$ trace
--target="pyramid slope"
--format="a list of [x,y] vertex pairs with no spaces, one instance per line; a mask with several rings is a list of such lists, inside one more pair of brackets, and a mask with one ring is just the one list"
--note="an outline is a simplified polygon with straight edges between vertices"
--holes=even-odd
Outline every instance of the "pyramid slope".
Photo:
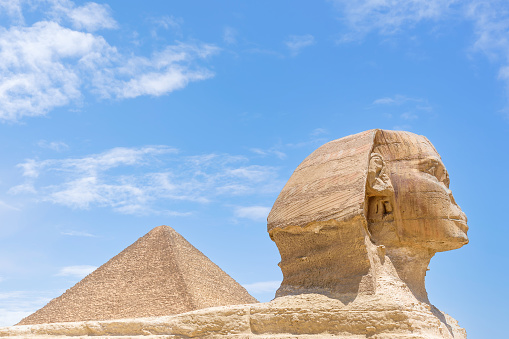
[[160,226],[155,228],[72,287],[59,297],[52,300],[47,305],[21,321],[18,325],[95,320],[103,320],[171,315],[208,307],[238,304],[253,303],[258,302],[244,288],[169,226]]

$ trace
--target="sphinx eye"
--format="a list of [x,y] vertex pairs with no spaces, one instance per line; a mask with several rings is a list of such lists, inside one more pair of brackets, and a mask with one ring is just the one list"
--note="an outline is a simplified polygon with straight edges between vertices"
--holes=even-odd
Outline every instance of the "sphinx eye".
[[423,171],[435,177],[438,181],[443,183],[445,186],[449,187],[449,178],[448,174],[443,165],[439,162],[435,160],[430,160],[426,165]]
[[429,166],[426,170],[426,174],[427,173],[431,175],[435,176],[436,170],[436,165],[432,164],[434,165]]
[[[423,171],[433,176],[437,176],[438,172],[438,164],[436,161],[432,160],[426,164],[426,165]],[[438,176],[437,179],[439,179]]]

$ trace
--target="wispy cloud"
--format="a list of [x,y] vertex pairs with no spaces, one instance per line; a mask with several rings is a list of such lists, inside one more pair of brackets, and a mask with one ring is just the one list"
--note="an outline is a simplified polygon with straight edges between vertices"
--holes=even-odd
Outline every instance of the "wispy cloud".
[[0,120],[16,121],[26,116],[45,115],[54,108],[80,102],[85,90],[102,98],[114,98],[125,99],[145,95],[160,96],[185,87],[191,82],[207,79],[213,76],[212,71],[200,66],[198,61],[218,52],[218,48],[210,44],[190,43],[178,43],[164,47],[160,50],[152,53],[151,57],[125,55],[99,35],[93,34],[96,30],[117,27],[117,23],[113,20],[108,6],[90,2],[82,6],[75,6],[73,2],[68,0],[47,0],[48,7],[40,6],[42,19],[30,26],[24,25],[22,11],[28,4],[24,0],[11,5],[1,1],[0,7],[12,16],[14,24],[8,27],[0,27],[0,97]]
[[184,21],[182,18],[171,16],[166,15],[158,18],[155,18],[151,21],[159,26],[165,29],[171,29],[169,28],[175,29],[179,29],[183,25]]
[[237,31],[233,28],[228,26],[224,28],[223,33],[223,41],[227,44],[229,45],[234,44],[237,42]]
[[57,276],[72,277],[81,279],[82,278],[83,278],[98,268],[96,266],[86,265],[78,265],[76,266],[70,266],[62,267],[56,275]]
[[[409,97],[404,95],[397,94],[391,97],[384,97],[376,99],[372,102],[372,106],[400,107],[405,108],[409,108],[414,111],[422,111],[431,112],[433,109],[429,103],[427,99],[413,97]],[[415,113],[411,112],[406,112],[401,115],[402,118],[409,119],[414,119],[417,117]]]
[[7,203],[4,203],[6,202],[0,200],[0,210],[3,209],[11,210],[16,211],[20,211],[20,209]]
[[112,18],[110,7],[106,4],[100,4],[92,2],[89,2],[82,6],[75,6],[72,1],[53,0],[51,1],[54,5],[54,12],[59,11],[70,20],[73,27],[77,29],[84,29],[91,32],[101,29],[112,29],[117,28],[117,22]]
[[39,147],[53,150],[59,152],[63,151],[68,149],[69,147],[66,143],[58,141],[52,141],[40,140],[37,144]]
[[404,104],[411,103],[422,104],[418,107],[427,108],[429,107],[426,100],[421,98],[416,98],[404,96],[404,95],[397,94],[392,97],[384,97],[377,99],[374,100],[372,104],[375,105],[394,105],[399,106]]
[[314,35],[313,37],[310,33],[305,35],[291,35],[285,42],[285,44],[289,49],[293,57],[297,55],[306,47],[308,47],[314,44],[315,42]]
[[423,21],[437,20],[446,15],[453,4],[457,2],[456,0],[393,0],[389,1],[369,0],[354,1],[342,0],[332,0],[335,6],[342,14],[342,20],[347,26],[349,31],[341,37],[340,42],[355,40],[363,37],[368,33],[374,31],[385,35],[399,32],[406,27],[411,27]]
[[410,112],[404,112],[400,117],[405,120],[413,120],[418,119],[418,115],[415,114]]
[[309,134],[314,137],[322,135],[326,135],[330,133],[329,132],[327,129],[323,128],[316,128]]
[[236,207],[235,210],[235,216],[239,218],[245,218],[250,219],[256,221],[262,221],[266,220],[271,208],[270,207],[262,206],[246,206],[244,207]]
[[278,169],[274,167],[250,164],[246,157],[223,154],[210,154],[194,156],[178,155],[176,149],[166,146],[148,146],[137,148],[114,148],[98,154],[94,154],[78,158],[51,159],[43,160],[29,159],[18,165],[26,181],[11,188],[8,193],[34,195],[38,200],[79,209],[87,209],[93,207],[109,207],[120,213],[127,214],[163,214],[177,216],[188,216],[190,211],[171,211],[159,205],[167,206],[170,201],[176,202],[183,201],[198,203],[209,203],[219,196],[223,198],[245,195],[272,194],[280,189],[283,183],[278,180]]
[[65,232],[61,232],[62,235],[78,237],[98,237],[90,233],[81,231],[67,231]]
[[[509,97],[509,8],[506,1],[495,0],[491,1],[481,1],[475,0],[469,2],[466,8],[466,15],[468,19],[472,20],[476,39],[472,49],[474,51],[478,51],[484,54],[493,62],[499,65],[499,70],[498,77],[505,82]],[[506,114],[508,109],[506,108]]]
[[273,155],[280,159],[284,159],[288,156],[283,152],[278,149],[279,148],[274,147],[267,149],[253,148],[249,149],[252,150],[250,151],[258,155],[264,156]]
[[399,116],[405,123],[392,127],[397,130],[407,130],[411,129],[411,125],[408,124],[408,122],[419,119],[424,114],[428,115],[432,114],[433,110],[432,106],[429,104],[428,100],[421,98],[410,97],[403,95],[397,94],[391,97],[384,97],[376,99],[373,101],[370,108],[374,108],[376,107],[384,110],[384,115],[389,119],[395,116]]
[[257,282],[248,284],[244,284],[242,285],[248,292],[253,294],[258,293],[276,292],[276,290],[280,287],[281,281],[265,281],[261,282]]
[[340,36],[339,42],[346,42],[363,39],[368,33],[375,32],[386,36],[407,31],[420,23],[429,22],[441,23],[445,19],[469,22],[473,25],[474,36],[470,51],[480,52],[493,62],[499,65],[498,78],[504,81],[509,95],[509,8],[506,0],[469,0],[465,1],[451,0],[413,0],[409,1],[401,0],[363,0],[359,1],[337,0],[330,0],[341,14],[340,19],[344,26],[346,32]]

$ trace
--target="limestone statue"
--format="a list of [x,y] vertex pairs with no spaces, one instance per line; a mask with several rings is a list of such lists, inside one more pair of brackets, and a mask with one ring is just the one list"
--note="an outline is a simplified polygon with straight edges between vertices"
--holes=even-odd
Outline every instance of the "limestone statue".
[[[281,253],[280,265],[284,279],[275,296],[315,293],[338,299],[347,304],[355,300],[359,295],[402,298],[409,302],[429,303],[424,282],[430,260],[436,252],[456,249],[468,243],[466,216],[457,205],[449,188],[449,177],[439,155],[427,138],[406,131],[371,130],[332,141],[318,148],[299,165],[279,195],[268,217],[268,231]],[[445,321],[442,313],[433,308],[435,315]]]

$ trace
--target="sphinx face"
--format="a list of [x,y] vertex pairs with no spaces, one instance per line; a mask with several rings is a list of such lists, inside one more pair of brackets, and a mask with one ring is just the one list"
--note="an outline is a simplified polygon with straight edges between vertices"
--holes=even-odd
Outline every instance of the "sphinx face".
[[388,146],[386,150],[390,152],[390,156],[387,162],[394,191],[394,220],[401,245],[411,244],[426,247],[436,252],[456,249],[468,243],[467,232],[467,218],[455,201],[449,186],[449,176],[438,154],[428,140],[420,136],[406,134],[407,138],[417,140],[407,140],[403,143],[399,142]]

